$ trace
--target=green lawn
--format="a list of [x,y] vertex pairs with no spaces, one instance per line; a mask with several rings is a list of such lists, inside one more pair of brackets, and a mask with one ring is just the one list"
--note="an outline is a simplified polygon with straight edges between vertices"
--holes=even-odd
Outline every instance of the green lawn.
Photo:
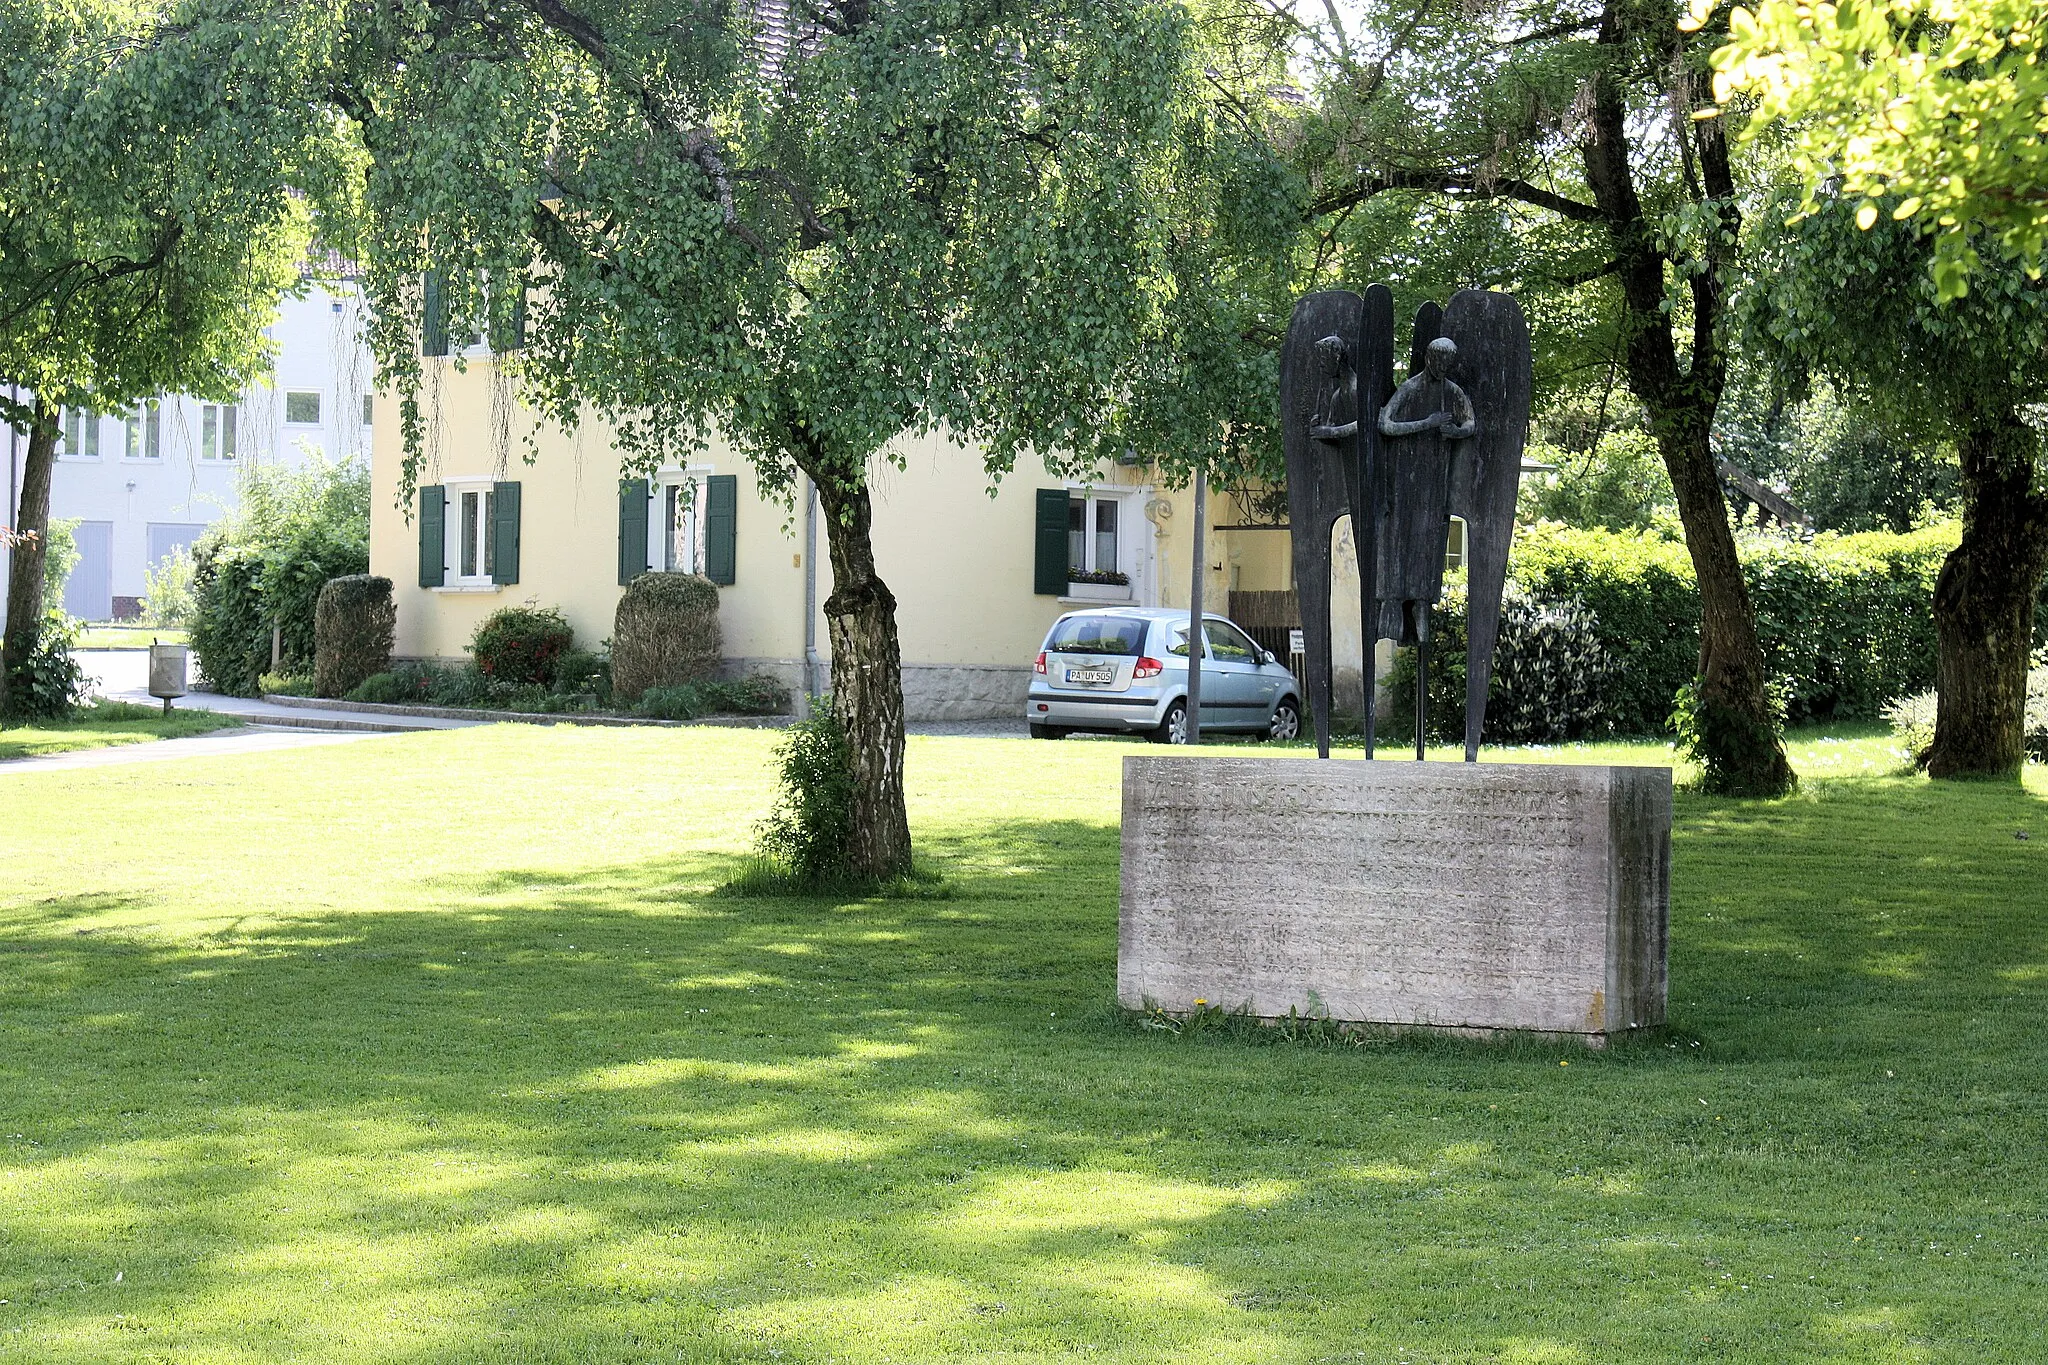
[[71,719],[59,722],[41,721],[0,729],[0,760],[16,759],[63,752],[171,738],[184,738],[240,726],[241,721],[228,714],[176,708],[166,717],[159,708],[102,700],[83,708]]
[[96,623],[85,627],[73,648],[98,650],[111,649],[146,649],[151,643],[188,643],[188,634],[186,630],[106,623]]
[[[1612,1052],[1440,1042],[1324,1048],[1144,1032],[1113,1013],[1119,744],[913,738],[913,825],[952,899],[840,905],[715,897],[767,803],[768,733],[496,726],[299,751],[13,777],[0,849],[0,1361],[438,1365],[688,1361],[1542,1362],[2042,1362],[2048,1351],[2048,782],[2020,792],[1881,776],[1812,777],[1794,799],[1749,805],[1681,796],[1675,837],[1671,1029]],[[1808,771],[1883,772],[1885,740],[1801,738]]]

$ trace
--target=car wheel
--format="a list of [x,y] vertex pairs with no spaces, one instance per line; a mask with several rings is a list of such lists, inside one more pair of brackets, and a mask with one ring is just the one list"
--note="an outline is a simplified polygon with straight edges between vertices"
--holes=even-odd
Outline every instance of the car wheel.
[[1295,739],[1300,733],[1301,726],[1299,709],[1295,697],[1286,697],[1277,705],[1268,729],[1268,738],[1275,741],[1287,741]]
[[1035,739],[1054,740],[1064,739],[1070,733],[1066,728],[1034,722],[1030,722],[1029,727],[1030,736]]
[[1188,743],[1187,707],[1185,701],[1175,700],[1168,708],[1160,723],[1153,731],[1151,737],[1157,743],[1173,745],[1184,745]]

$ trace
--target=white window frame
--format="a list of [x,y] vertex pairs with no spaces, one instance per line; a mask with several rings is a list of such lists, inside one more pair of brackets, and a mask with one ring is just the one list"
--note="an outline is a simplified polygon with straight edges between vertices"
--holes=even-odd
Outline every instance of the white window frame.
[[[649,479],[648,536],[648,570],[652,572],[677,571],[703,574],[705,566],[706,539],[705,516],[708,479],[715,471],[710,465],[686,467],[666,467]],[[671,540],[666,516],[670,489],[694,484],[688,513],[688,531],[694,562],[681,570],[672,570],[667,562]]]
[[[495,475],[446,477],[442,484],[447,505],[444,517],[444,581],[441,592],[496,592],[504,586],[491,580],[489,558]],[[475,548],[477,573],[465,576],[461,574],[462,528],[463,501],[467,495],[478,495],[478,517]]]
[[162,461],[162,399],[153,398],[137,405],[124,419],[124,437],[123,462],[158,466]]
[[[76,462],[100,462],[103,452],[101,416],[87,409],[68,408],[63,411],[58,459]],[[88,433],[90,437],[90,453],[80,453],[78,447],[86,445]],[[72,436],[75,430],[79,438],[75,444]]]
[[1464,518],[1453,516],[1449,518],[1445,558],[1445,571],[1450,572],[1464,567],[1469,562],[1469,528]]
[[[288,427],[317,429],[322,426],[325,407],[323,391],[317,390],[289,389],[284,391],[282,408],[284,413],[283,424]],[[309,396],[314,399],[316,408],[321,414],[310,421],[296,421],[289,416],[291,401],[294,397],[305,397]]]
[[239,403],[205,403],[200,406],[198,453],[199,462],[209,464],[228,464],[238,461],[240,432]]
[[[1077,499],[1086,503],[1083,568],[1097,570],[1107,566],[1127,576],[1127,585],[1109,585],[1070,581],[1062,602],[1091,602],[1153,605],[1156,528],[1143,512],[1154,491],[1153,486],[1071,481],[1066,485],[1070,504]],[[1117,563],[1102,567],[1093,563],[1096,548],[1096,504],[1106,501],[1116,503]]]

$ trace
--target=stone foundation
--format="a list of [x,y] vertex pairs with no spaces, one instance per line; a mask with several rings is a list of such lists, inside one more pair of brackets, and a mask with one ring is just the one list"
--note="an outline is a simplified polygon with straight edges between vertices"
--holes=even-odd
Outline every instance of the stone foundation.
[[1189,1012],[1198,1002],[1271,1019],[1295,1011],[1352,1023],[1468,1031],[1534,1031],[1603,1040],[1610,1034],[1662,1023],[1665,1015],[1671,778],[1663,768],[1164,757],[1125,758],[1118,996],[1124,1007]]

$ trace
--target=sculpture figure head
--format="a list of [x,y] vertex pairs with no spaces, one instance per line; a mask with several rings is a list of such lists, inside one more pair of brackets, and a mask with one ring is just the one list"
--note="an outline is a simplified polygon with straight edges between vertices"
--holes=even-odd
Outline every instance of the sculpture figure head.
[[1348,348],[1340,336],[1330,335],[1319,339],[1314,344],[1320,370],[1328,378],[1338,378],[1344,375],[1349,366]]
[[1439,337],[1429,342],[1425,356],[1425,370],[1432,380],[1441,381],[1447,378],[1451,364],[1455,361],[1458,351],[1454,341],[1448,337]]

